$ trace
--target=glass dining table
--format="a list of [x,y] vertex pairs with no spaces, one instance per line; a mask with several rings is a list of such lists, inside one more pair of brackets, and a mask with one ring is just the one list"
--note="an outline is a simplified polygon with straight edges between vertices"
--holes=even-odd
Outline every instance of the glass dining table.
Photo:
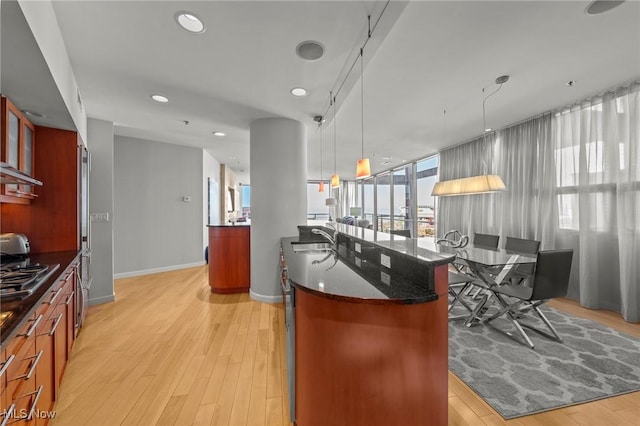
[[470,284],[483,290],[479,300],[471,310],[468,316],[464,316],[466,327],[479,323],[488,307],[488,303],[493,294],[493,288],[511,279],[516,272],[522,278],[533,271],[538,256],[533,254],[479,246],[469,245],[463,248],[458,248],[434,244],[434,250],[440,253],[453,254],[457,257],[454,262],[457,268],[462,269],[473,279]]

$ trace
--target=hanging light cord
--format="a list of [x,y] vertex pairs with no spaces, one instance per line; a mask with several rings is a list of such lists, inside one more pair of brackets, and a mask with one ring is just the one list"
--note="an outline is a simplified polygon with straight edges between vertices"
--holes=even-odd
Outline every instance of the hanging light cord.
[[360,71],[361,77],[360,75],[361,89],[361,134],[362,142],[361,146],[362,150],[362,154],[361,158],[365,159],[364,158],[364,94],[363,71],[363,47],[360,50],[360,65],[361,63]]
[[323,179],[323,133],[322,124],[321,122],[317,124],[320,129],[321,144],[321,148],[320,150],[321,152],[321,183]]
[[[482,106],[483,110],[483,151],[486,150],[486,133],[487,135],[486,119],[485,106],[487,99],[497,93],[502,87],[504,83],[500,83],[497,89],[488,95],[484,97],[485,89],[487,88],[482,87],[483,98],[483,102]],[[482,164],[483,168],[483,174],[487,175],[487,165],[484,156],[485,156],[483,152]]]
[[333,107],[333,111],[334,115],[333,117],[334,131],[334,175],[337,174],[337,170],[336,163],[337,165],[336,157],[337,159],[336,138],[336,124],[337,118],[336,120],[335,100],[335,96],[334,98],[331,91],[330,93],[330,103]]
[[[371,24],[371,15],[368,15],[368,26],[367,37],[360,50],[362,52],[371,38],[380,21],[384,14],[391,0],[387,0],[380,14],[372,27]],[[363,53],[360,53],[355,59],[351,65],[345,76],[338,87],[335,91],[334,99],[338,96],[347,80],[357,63],[359,58],[360,60]],[[326,110],[324,115],[327,115],[331,107],[331,102],[329,106]]]

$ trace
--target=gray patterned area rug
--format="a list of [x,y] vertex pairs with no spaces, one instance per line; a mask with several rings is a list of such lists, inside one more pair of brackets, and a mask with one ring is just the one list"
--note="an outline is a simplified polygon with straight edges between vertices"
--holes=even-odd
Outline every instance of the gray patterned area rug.
[[[478,325],[468,328],[459,320],[449,322],[449,369],[506,419],[527,415],[640,390],[640,340],[592,321],[571,316],[546,305],[543,310],[565,342],[559,343],[525,328],[535,346],[533,350],[521,343],[522,338],[510,322],[501,318],[495,320],[489,325]],[[545,328],[539,320],[531,320],[536,327]],[[451,314],[465,313],[457,308]],[[514,338],[508,336],[503,332],[510,332]]]

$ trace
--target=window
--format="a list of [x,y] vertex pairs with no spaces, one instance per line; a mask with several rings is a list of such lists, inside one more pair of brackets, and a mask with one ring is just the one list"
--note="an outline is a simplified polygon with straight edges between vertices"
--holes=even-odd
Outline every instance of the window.
[[319,192],[319,187],[318,182],[307,182],[307,220],[329,220],[330,216],[329,213],[329,209],[326,205],[325,200],[330,197],[329,189],[329,185],[325,185],[324,192]]
[[434,186],[438,179],[438,174],[439,156],[434,156],[418,162],[417,163],[416,171],[417,189],[417,238],[432,237],[435,235],[435,198],[431,194]]
[[386,172],[376,177],[376,190],[377,212],[377,230],[387,232],[391,229],[391,215],[392,211],[391,206],[391,172]]

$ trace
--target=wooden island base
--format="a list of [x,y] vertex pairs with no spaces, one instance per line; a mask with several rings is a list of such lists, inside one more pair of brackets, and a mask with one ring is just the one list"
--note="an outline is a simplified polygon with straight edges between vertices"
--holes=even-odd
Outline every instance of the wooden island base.
[[394,304],[352,303],[325,297],[302,290],[295,293],[295,378],[296,426],[357,425],[447,425],[447,396],[448,340],[446,282],[447,265],[435,267],[438,301],[410,305]]
[[209,283],[212,293],[224,294],[249,292],[250,286],[250,226],[239,225],[235,226],[222,225],[218,226],[209,225]]

